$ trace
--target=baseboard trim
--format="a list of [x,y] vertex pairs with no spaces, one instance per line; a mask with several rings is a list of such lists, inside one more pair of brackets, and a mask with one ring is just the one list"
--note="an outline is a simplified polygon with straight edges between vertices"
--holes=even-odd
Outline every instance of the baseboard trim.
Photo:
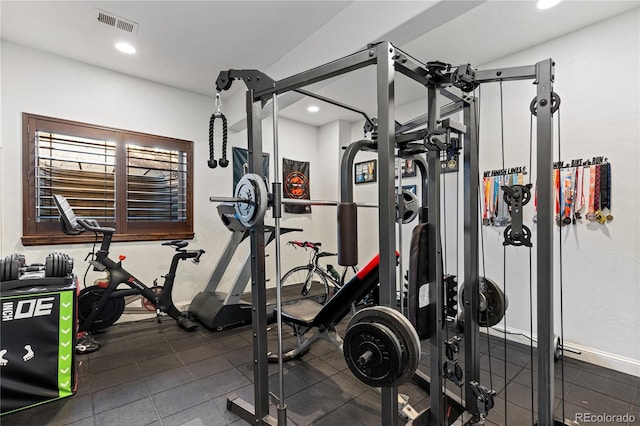
[[[611,369],[638,377],[640,377],[640,360],[635,359],[584,346],[565,340],[564,344],[566,349],[563,356]],[[531,342],[528,337],[528,332],[510,327],[507,327],[507,340],[527,345]],[[490,335],[503,338],[505,337],[505,333],[501,330],[489,329]],[[537,339],[537,335],[533,335],[534,345]],[[486,334],[486,328],[481,328],[481,332]],[[581,354],[574,354],[568,350],[579,352]]]

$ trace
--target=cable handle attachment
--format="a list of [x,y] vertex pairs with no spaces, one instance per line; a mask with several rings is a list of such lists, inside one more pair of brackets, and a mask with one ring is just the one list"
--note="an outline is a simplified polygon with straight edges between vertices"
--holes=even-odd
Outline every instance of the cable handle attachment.
[[[215,111],[212,115],[209,124],[209,157],[208,164],[209,168],[215,168],[219,165],[224,168],[228,166],[229,162],[227,158],[228,127],[227,119],[221,111],[222,101],[220,96],[220,92],[217,92],[215,99]],[[217,162],[215,158],[214,139],[215,119],[221,119],[223,128],[222,141],[222,156]]]

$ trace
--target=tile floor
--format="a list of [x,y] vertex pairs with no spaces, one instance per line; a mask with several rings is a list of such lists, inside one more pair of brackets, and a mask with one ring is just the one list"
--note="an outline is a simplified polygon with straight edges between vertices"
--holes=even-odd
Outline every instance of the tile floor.
[[[169,319],[158,325],[153,319],[117,325],[96,336],[103,346],[97,353],[78,356],[79,372],[78,391],[75,396],[1,417],[0,424],[33,426],[46,425],[162,425],[166,426],[241,425],[247,424],[225,408],[227,397],[236,395],[253,402],[253,384],[251,334],[251,326],[212,333],[202,327],[194,333],[186,333]],[[326,342],[319,342],[301,359],[286,364],[284,376],[289,425],[380,425],[380,398],[376,391],[357,381],[348,369],[340,351]],[[481,383],[497,391],[495,406],[487,418],[487,425],[532,425],[531,356],[529,347],[508,343],[505,357],[504,340],[492,337],[490,341],[481,334]],[[573,420],[576,413],[607,414],[630,414],[635,416],[635,425],[640,425],[640,378],[567,358],[564,363],[565,418]],[[428,393],[412,384],[400,386],[399,391],[409,396],[411,405],[419,412],[429,406]],[[557,363],[556,375],[557,417],[562,415],[560,369]],[[277,392],[277,365],[270,365],[269,385],[272,392]],[[269,348],[276,349],[276,331],[269,331]],[[428,373],[428,356],[420,361],[420,369]],[[533,361],[534,393],[537,389],[536,365]],[[286,348],[294,339],[287,331]],[[534,410],[537,402],[534,394]]]

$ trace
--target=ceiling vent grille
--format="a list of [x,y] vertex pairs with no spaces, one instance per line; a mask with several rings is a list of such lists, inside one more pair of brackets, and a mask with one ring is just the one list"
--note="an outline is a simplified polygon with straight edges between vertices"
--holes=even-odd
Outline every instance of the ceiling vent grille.
[[139,24],[131,20],[126,19],[100,9],[95,9],[95,16],[98,22],[105,24],[110,26],[127,32],[132,34],[136,34],[138,30]]

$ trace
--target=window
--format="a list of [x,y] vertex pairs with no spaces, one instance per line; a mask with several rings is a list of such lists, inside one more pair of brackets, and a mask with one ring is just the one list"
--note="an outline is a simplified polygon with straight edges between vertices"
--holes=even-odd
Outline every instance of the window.
[[24,113],[23,118],[23,170],[25,178],[23,182],[23,245],[30,245],[93,241],[93,235],[69,236],[62,233],[58,213],[52,198],[52,194],[61,194],[66,197],[78,216],[97,219],[102,225],[116,228],[115,241],[130,241],[193,238],[192,199],[192,142],[33,115]]

